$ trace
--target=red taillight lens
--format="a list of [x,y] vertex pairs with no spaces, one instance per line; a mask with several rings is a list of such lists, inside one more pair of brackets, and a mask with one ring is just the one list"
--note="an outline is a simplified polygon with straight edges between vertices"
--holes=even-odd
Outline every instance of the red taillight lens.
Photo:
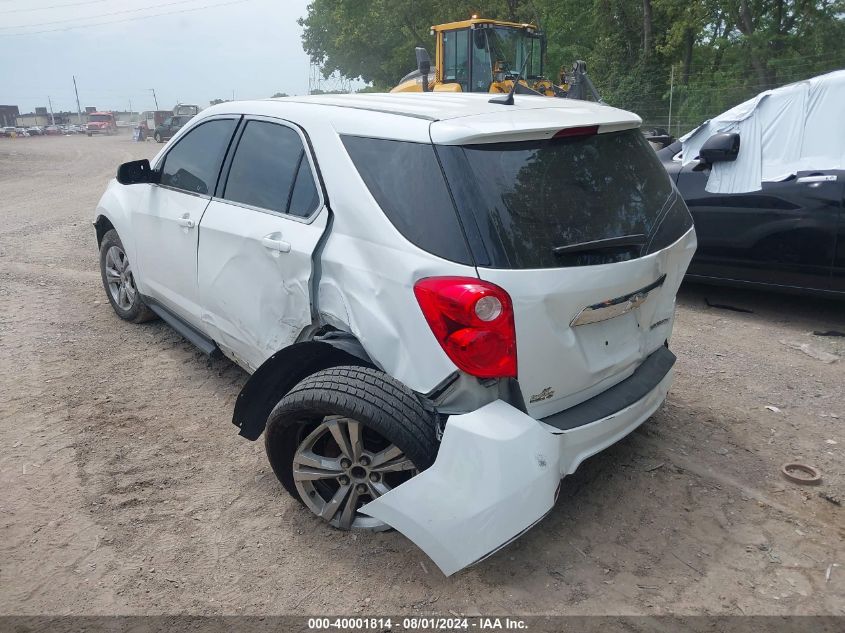
[[433,277],[420,280],[414,285],[414,292],[423,313],[435,336],[446,353],[458,368],[471,375],[482,378],[513,377],[517,376],[516,342],[512,301],[506,291],[496,285],[476,279],[461,277]]

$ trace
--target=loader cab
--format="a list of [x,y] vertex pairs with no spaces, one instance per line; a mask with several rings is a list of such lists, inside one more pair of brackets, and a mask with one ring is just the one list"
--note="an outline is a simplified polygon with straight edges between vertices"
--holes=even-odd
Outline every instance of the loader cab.
[[543,58],[544,38],[533,25],[520,24],[473,19],[468,21],[446,24],[433,27],[436,37],[437,83],[447,85],[458,85],[461,92],[499,92],[497,85],[516,76],[525,63],[525,79],[539,79],[543,73]]
[[[492,93],[507,92],[510,88],[511,82],[525,65],[525,79],[529,85],[542,78],[545,37],[532,25],[473,18],[473,19],[432,26],[432,33],[436,36],[434,69],[430,77],[435,91]],[[420,91],[420,71],[414,71],[402,79],[393,92]]]

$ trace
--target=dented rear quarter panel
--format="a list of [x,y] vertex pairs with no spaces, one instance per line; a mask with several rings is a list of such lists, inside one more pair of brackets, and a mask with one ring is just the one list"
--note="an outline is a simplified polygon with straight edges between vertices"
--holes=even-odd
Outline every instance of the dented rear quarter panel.
[[[312,140],[318,164],[322,172],[330,206],[334,215],[333,224],[322,254],[318,300],[321,314],[326,322],[357,337],[368,354],[381,369],[417,392],[427,393],[456,369],[434,337],[413,294],[415,281],[429,276],[446,275],[477,277],[476,268],[442,259],[426,252],[407,241],[382,212],[355,168],[340,139],[340,134],[379,135],[384,131],[384,115],[362,112],[353,125],[339,129],[322,126],[304,126]],[[428,121],[417,121],[408,134],[420,142],[427,142]]]

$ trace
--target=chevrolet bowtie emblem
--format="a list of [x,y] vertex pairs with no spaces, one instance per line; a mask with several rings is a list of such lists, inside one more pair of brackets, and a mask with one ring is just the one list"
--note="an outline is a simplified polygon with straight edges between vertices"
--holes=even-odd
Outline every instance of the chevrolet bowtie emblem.
[[603,321],[629,313],[644,304],[649,299],[649,293],[662,285],[665,280],[665,274],[656,281],[646,287],[626,295],[591,305],[582,309],[570,323],[571,327]]

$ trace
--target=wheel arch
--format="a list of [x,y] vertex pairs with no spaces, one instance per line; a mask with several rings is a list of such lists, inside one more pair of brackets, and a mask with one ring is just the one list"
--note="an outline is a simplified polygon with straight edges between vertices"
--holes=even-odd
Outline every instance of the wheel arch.
[[93,223],[96,232],[97,246],[99,248],[106,233],[110,230],[116,230],[110,219],[100,212]]
[[239,435],[253,441],[259,438],[264,430],[268,416],[279,400],[304,378],[318,371],[342,365],[356,365],[377,368],[357,339],[350,335],[338,332],[331,333],[310,340],[296,343],[277,352],[267,359],[251,376],[238,395],[233,412],[232,422],[240,429]]

